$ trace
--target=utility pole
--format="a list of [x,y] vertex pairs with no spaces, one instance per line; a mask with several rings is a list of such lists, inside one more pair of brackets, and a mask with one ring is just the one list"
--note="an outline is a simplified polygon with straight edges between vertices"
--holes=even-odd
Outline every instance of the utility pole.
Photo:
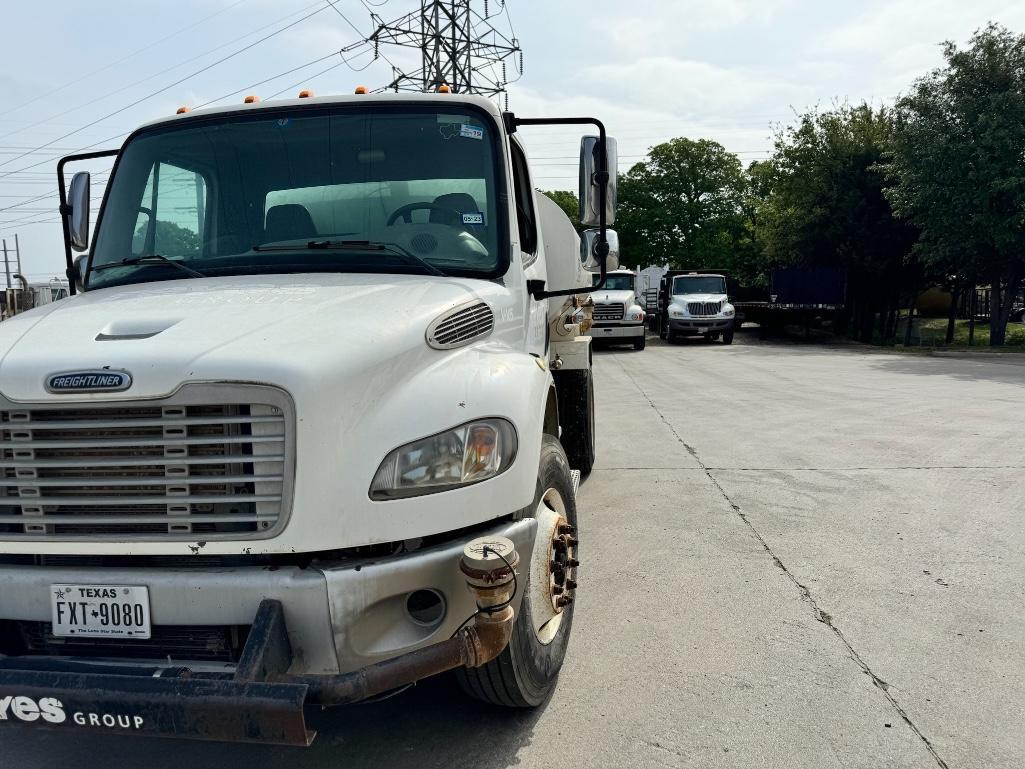
[[10,266],[8,256],[8,251],[6,243],[6,239],[2,239],[2,246],[6,276],[6,285],[8,289],[12,288]]
[[[419,69],[405,72],[393,66],[393,80],[376,91],[403,91],[434,92],[444,85],[453,92],[496,97],[504,93],[508,102],[506,86],[510,83],[507,60],[512,58],[516,73],[513,82],[522,74],[523,60],[522,51],[510,25],[510,36],[500,32],[489,20],[506,13],[505,0],[483,0],[483,14],[477,11],[473,0],[421,0],[420,8],[390,22],[385,22],[375,13],[370,14],[376,28],[367,38],[344,49],[343,54],[372,44],[377,59],[381,43],[421,50],[421,65]],[[495,6],[499,9],[495,14],[489,13]]]
[[14,236],[15,240],[15,247],[17,267],[17,272],[19,275],[23,275],[21,262],[20,257],[20,249],[18,237],[16,232]]

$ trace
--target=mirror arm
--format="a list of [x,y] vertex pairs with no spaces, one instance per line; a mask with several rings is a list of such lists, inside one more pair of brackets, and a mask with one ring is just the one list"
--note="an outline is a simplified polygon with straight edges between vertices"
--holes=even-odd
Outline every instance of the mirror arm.
[[67,188],[65,180],[64,168],[68,163],[98,158],[115,156],[121,153],[119,149],[69,155],[60,159],[57,165],[57,170],[59,193],[59,212],[61,217],[66,261],[66,272],[69,282],[69,295],[77,294],[74,261],[71,246],[69,217],[71,210],[67,200]]
[[609,173],[606,146],[606,130],[604,125],[599,119],[586,117],[548,118],[517,118],[514,113],[504,112],[503,121],[508,132],[513,134],[520,125],[593,125],[598,128],[599,136],[598,148],[599,164],[595,179],[599,186],[599,233],[595,248],[600,267],[600,278],[599,283],[582,287],[555,291],[544,291],[542,281],[531,281],[534,285],[533,290],[528,286],[531,294],[536,301],[554,297],[567,296],[597,291],[605,286],[607,275],[607,258],[609,251],[606,217]]

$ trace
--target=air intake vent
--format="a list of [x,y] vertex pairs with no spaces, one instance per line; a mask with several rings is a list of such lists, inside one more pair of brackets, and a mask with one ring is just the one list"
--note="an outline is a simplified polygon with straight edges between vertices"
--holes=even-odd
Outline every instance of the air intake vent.
[[412,238],[411,247],[416,251],[420,253],[426,254],[434,252],[438,246],[438,241],[434,236],[428,233],[419,233]]
[[494,315],[489,306],[482,302],[477,301],[454,308],[441,315],[428,327],[426,337],[428,345],[436,349],[449,349],[461,346],[489,335],[494,328]]

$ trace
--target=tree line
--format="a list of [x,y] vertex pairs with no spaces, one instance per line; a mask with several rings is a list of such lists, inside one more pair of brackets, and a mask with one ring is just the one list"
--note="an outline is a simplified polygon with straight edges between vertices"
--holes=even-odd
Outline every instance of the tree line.
[[[652,148],[646,158],[620,177],[617,227],[626,261],[688,269],[725,269],[746,285],[763,284],[772,268],[793,265],[834,265],[847,273],[848,299],[844,323],[850,336],[866,341],[894,338],[900,309],[910,307],[925,287],[940,286],[957,298],[983,285],[991,287],[990,344],[1002,345],[1012,308],[1025,280],[1025,39],[993,22],[974,34],[965,48],[948,41],[943,46],[944,65],[922,77],[891,107],[842,104],[797,115],[790,125],[776,127],[770,159],[745,166],[715,140],[678,138]],[[548,193],[575,216],[576,198],[571,192]]]

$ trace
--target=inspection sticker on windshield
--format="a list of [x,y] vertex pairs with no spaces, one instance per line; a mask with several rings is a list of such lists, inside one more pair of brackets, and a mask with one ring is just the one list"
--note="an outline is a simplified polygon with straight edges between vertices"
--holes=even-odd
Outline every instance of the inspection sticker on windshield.
[[485,216],[483,212],[474,212],[470,213],[462,213],[462,223],[465,225],[478,225],[482,226],[485,225]]
[[468,124],[461,124],[460,136],[466,138],[470,138],[478,140],[483,140],[484,136],[484,130],[480,127]]
[[144,586],[110,585],[56,584],[51,585],[52,634],[57,637],[110,637],[146,639],[151,638],[150,609],[148,588]]

